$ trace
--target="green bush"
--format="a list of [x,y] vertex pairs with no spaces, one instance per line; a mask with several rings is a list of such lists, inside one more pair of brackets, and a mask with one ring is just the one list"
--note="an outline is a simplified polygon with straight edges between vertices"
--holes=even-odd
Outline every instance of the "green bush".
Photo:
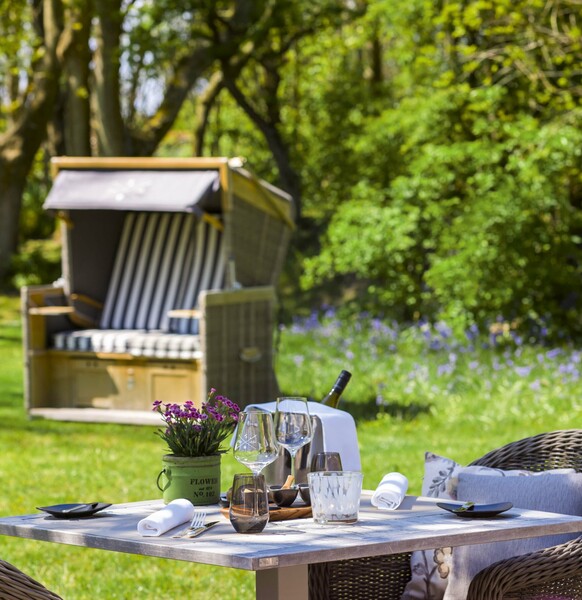
[[383,188],[369,182],[382,180],[382,176],[369,177],[352,189],[352,199],[341,206],[331,221],[320,255],[306,261],[305,288],[351,272],[370,281],[365,300],[369,307],[388,310],[402,319],[426,315],[430,318],[444,317],[451,322],[481,322],[499,317],[550,318],[558,326],[580,333],[582,325],[579,291],[582,219],[574,202],[581,177],[582,111],[568,113],[545,124],[525,113],[502,118],[506,92],[502,88],[472,90],[463,86],[433,93],[429,98],[408,100],[374,120],[363,135],[369,135],[369,144],[358,140],[357,147],[361,149],[356,161],[367,164],[367,169],[382,168],[377,156],[383,138],[388,148],[397,140],[409,140],[408,145],[401,144],[402,168]]
[[11,281],[14,288],[18,289],[23,286],[28,285],[48,284],[57,279],[61,273],[61,252],[60,243],[52,239],[45,240],[29,240],[23,243],[18,254],[13,257],[12,266],[13,275]]

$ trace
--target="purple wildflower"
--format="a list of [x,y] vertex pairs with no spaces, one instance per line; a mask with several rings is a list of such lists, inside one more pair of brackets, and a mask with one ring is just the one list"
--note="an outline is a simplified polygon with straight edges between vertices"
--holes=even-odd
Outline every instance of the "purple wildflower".
[[532,367],[530,366],[515,366],[514,371],[521,377],[527,377],[531,373]]

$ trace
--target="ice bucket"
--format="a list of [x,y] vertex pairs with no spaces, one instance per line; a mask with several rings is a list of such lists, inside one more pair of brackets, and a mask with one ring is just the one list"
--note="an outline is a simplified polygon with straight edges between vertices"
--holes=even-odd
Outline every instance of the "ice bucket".
[[[311,419],[313,436],[311,442],[299,449],[295,458],[296,483],[307,483],[307,477],[312,459],[317,453],[335,451],[340,453],[344,470],[360,471],[361,467],[356,428],[354,419],[346,412],[313,402],[309,402],[309,408]],[[289,452],[281,448],[277,459],[262,470],[268,485],[281,485],[291,473],[291,458]],[[266,403],[247,406],[244,411],[255,410],[260,410],[273,413],[276,406],[274,402]]]

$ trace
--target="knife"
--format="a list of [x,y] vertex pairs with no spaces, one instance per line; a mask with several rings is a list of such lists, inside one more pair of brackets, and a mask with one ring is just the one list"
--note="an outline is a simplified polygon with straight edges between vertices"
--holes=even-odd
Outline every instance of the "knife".
[[171,536],[174,538],[192,538],[196,537],[200,535],[212,527],[218,524],[221,521],[212,521],[202,526],[192,530],[188,528],[188,529],[184,530],[177,535]]
[[71,508],[65,509],[64,509],[60,512],[64,513],[69,513],[84,510],[91,510],[97,507],[99,503],[97,502],[92,502],[94,503],[89,503],[81,504]]

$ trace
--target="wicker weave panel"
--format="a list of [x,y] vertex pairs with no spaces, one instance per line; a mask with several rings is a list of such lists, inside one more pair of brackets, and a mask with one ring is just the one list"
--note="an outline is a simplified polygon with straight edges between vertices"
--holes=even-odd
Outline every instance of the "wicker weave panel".
[[555,598],[566,599],[582,599],[582,537],[572,541],[536,552],[516,557],[496,563],[480,572],[471,583],[467,600],[533,599],[537,600]]
[[557,468],[574,468],[577,472],[582,472],[582,429],[570,429],[541,434],[510,443],[485,455],[471,464],[504,469],[527,469],[533,471],[542,471]]
[[36,581],[7,562],[0,560],[0,598],[4,599],[29,600],[62,600],[62,598],[49,590]]
[[[274,322],[272,301],[265,300],[206,307],[204,326],[205,333],[201,338],[207,344],[203,348],[206,359],[206,381],[208,387],[215,387],[234,401],[242,408],[248,404],[272,401],[279,392],[273,366],[273,332]],[[260,359],[255,362],[241,361],[241,353],[246,348],[256,348],[260,353]]]
[[357,598],[376,600],[392,600],[401,596],[410,577],[410,562],[411,553],[380,556],[340,561],[309,566],[309,600],[353,600]]
[[291,232],[285,223],[235,197],[232,218],[233,222],[232,233],[232,246],[231,251],[235,258],[237,279],[243,286],[276,285],[284,263]]

